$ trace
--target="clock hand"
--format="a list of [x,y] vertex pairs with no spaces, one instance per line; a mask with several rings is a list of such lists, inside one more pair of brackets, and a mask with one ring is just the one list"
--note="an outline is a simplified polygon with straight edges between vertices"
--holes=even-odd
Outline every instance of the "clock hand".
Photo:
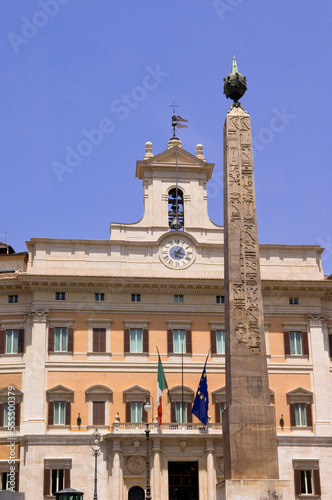
[[176,251],[174,255],[176,256],[176,257],[180,255],[183,250],[183,248],[180,248],[180,249]]

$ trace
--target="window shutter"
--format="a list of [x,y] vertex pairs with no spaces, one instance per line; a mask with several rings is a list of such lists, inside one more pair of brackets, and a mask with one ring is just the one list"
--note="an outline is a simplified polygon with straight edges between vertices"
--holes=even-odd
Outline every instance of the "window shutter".
[[302,339],[302,354],[306,356],[310,355],[309,354],[308,335],[307,331],[303,331],[301,335]]
[[148,421],[148,413],[145,411],[144,406],[142,403],[142,421],[143,423],[147,423]]
[[101,401],[100,403],[99,401],[99,424],[101,425],[105,425],[105,401]]
[[124,353],[129,353],[130,351],[130,332],[129,328],[125,328],[124,331]]
[[68,468],[66,468],[64,472],[64,487],[66,488],[70,488],[70,469]]
[[291,354],[290,349],[290,341],[289,332],[284,332],[284,348],[285,356],[289,355]]
[[98,410],[99,410],[98,406],[98,402],[93,401],[92,403],[93,407],[93,420],[92,424],[94,425],[98,425],[99,423],[99,415]]
[[6,336],[6,330],[2,329],[1,331],[0,329],[0,354],[5,354]]
[[175,402],[171,402],[171,421],[172,423],[176,422],[176,404]]
[[329,356],[332,357],[332,334],[329,334]]
[[297,495],[301,495],[301,477],[300,470],[296,469],[294,471],[294,476],[295,490],[295,494]]
[[173,353],[173,331],[172,329],[168,329],[167,332],[167,341],[168,355]]
[[314,491],[315,495],[321,495],[320,477],[319,470],[320,469],[315,469],[313,470],[314,486]]
[[69,401],[66,402],[65,411],[65,425],[71,426],[71,402]]
[[93,352],[99,352],[99,329],[93,329]]
[[53,327],[49,327],[48,334],[48,352],[53,352],[54,350],[54,346],[55,328]]
[[215,423],[220,423],[220,403],[215,403]]
[[216,354],[217,352],[216,335],[216,330],[211,330],[210,333],[210,340],[211,350],[211,354]]
[[99,352],[106,352],[106,329],[100,329],[100,333],[99,342],[100,342],[99,347]]
[[126,403],[126,422],[129,423],[131,422],[131,404],[128,400]]
[[143,353],[149,353],[149,332],[147,328],[144,328],[143,331]]
[[48,404],[48,425],[54,425],[54,402],[52,401],[51,400]]
[[20,403],[16,403],[15,406],[15,426],[18,427],[20,426]]
[[307,403],[306,406],[306,413],[307,425],[308,427],[312,427],[313,424],[312,419],[312,413],[311,404]]
[[23,353],[24,351],[24,329],[19,329],[18,336],[18,353]]
[[290,419],[291,427],[295,427],[296,425],[295,410],[295,406],[292,402],[290,405]]
[[[14,491],[19,492],[19,470],[15,470],[15,487]],[[16,464],[16,468],[17,467],[20,465]]]
[[188,354],[192,354],[192,333],[190,329],[186,330],[186,353]]
[[45,467],[44,472],[44,496],[46,496],[50,495],[50,487],[51,471],[50,469],[46,469]]
[[0,403],[0,427],[4,427],[4,403]]
[[69,327],[68,330],[68,343],[67,348],[68,352],[74,352],[74,329],[71,327]]
[[187,402],[187,423],[192,423],[192,404],[191,402]]

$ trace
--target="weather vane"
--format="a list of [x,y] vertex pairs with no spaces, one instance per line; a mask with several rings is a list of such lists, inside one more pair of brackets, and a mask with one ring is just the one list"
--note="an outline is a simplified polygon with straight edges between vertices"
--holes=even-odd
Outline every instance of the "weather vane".
[[179,107],[174,101],[172,105],[169,106],[173,108],[172,123],[173,133],[173,137],[176,137],[176,127],[177,129],[182,128],[187,128],[189,127],[178,122],[187,122],[189,121],[185,119],[180,116],[175,114],[175,108]]

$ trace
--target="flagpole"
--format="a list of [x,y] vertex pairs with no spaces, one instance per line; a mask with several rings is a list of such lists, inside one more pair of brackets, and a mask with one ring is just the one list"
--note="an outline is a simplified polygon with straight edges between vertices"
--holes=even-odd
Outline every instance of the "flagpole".
[[182,345],[182,400],[181,407],[182,419],[182,423],[183,425],[184,415],[184,384],[183,386],[184,372],[183,367],[184,355],[183,342],[181,343]]

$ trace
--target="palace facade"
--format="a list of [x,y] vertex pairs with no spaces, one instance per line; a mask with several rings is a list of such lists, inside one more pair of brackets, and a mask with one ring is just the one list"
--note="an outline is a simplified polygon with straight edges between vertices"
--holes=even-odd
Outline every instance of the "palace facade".
[[[185,151],[177,138],[171,138],[165,151],[154,155],[151,143],[146,143],[145,158],[137,162],[136,177],[142,181],[145,211],[142,220],[133,224],[111,223],[111,240],[62,240],[34,238],[27,242],[27,252],[17,254],[8,244],[0,246],[0,488],[8,489],[15,469],[15,487],[25,494],[26,500],[53,499],[55,491],[68,487],[83,491],[86,499],[92,498],[94,485],[94,458],[89,442],[96,427],[103,436],[98,464],[98,497],[103,500],[143,499],[146,485],[146,421],[150,429],[151,492],[153,500],[217,500],[219,484],[224,477],[222,415],[226,403],[225,382],[224,287],[223,228],[209,220],[207,208],[207,186],[215,165],[206,161],[202,146],[198,144],[195,155]],[[332,280],[324,276],[321,260],[322,248],[314,245],[272,245],[260,245],[260,259],[271,405],[275,407],[280,479],[291,480],[295,497],[331,499],[332,431]],[[209,348],[212,352],[207,363],[209,399],[209,422],[206,427],[192,415],[191,409]],[[169,389],[163,392],[162,426],[157,423],[156,397],[158,360],[157,347],[160,353]],[[148,415],[143,408],[148,397],[152,408]]]

